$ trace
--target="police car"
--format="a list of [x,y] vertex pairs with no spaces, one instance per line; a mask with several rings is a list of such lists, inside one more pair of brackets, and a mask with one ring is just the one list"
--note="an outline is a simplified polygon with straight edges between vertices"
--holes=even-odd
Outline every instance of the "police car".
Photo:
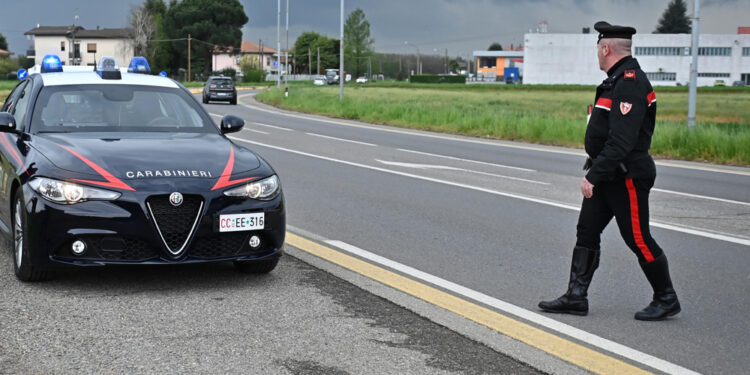
[[0,110],[0,231],[11,235],[14,270],[20,281],[45,280],[58,265],[151,264],[232,261],[239,271],[249,273],[267,273],[275,268],[282,253],[285,231],[285,207],[279,179],[271,166],[255,153],[230,141],[225,134],[242,130],[244,120],[227,114],[217,127],[198,101],[179,83],[169,78],[151,75],[146,59],[134,58],[127,69],[121,69],[115,58],[103,57],[96,68],[64,67],[57,56],[49,55],[44,58],[38,73],[30,74],[15,87]]

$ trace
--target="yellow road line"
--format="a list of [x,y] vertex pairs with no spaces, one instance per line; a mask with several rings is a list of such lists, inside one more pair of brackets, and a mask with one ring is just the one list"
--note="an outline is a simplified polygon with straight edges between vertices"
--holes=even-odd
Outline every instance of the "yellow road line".
[[599,374],[651,374],[649,372],[581,345],[534,327],[424,284],[306,239],[287,231],[286,242],[299,249],[408,294],[457,314],[491,329],[562,359],[589,371]]

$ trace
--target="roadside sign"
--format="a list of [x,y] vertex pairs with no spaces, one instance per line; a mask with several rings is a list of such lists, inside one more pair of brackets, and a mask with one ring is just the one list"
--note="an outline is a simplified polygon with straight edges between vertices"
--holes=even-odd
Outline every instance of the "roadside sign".
[[28,73],[26,69],[19,69],[17,73],[17,77],[20,81],[21,80],[25,79],[28,75]]
[[162,71],[158,74],[163,77],[167,77],[167,73],[164,71]]
[[278,61],[274,61],[273,64],[274,67],[278,67]]

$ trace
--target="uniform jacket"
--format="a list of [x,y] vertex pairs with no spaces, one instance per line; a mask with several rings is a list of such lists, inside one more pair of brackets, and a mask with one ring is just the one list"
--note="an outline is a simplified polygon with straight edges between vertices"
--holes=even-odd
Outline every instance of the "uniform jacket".
[[590,168],[586,176],[587,180],[594,185],[619,178],[655,178],[656,172],[654,161],[648,153],[655,125],[656,107],[656,97],[652,87],[645,74],[641,69],[636,59],[628,55],[616,63],[608,72],[608,77],[597,88],[594,107],[587,128],[585,138],[585,149],[591,160]]

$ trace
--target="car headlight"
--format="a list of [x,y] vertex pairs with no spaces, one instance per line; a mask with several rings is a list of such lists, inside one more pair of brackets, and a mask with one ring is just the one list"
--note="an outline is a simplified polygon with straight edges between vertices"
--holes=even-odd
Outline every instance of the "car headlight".
[[233,197],[242,197],[263,200],[269,200],[274,198],[280,190],[280,186],[278,178],[275,174],[265,179],[249,183],[242,186],[225,191],[223,195]]
[[90,200],[114,200],[120,197],[121,193],[107,190],[94,188],[64,181],[41,177],[36,177],[28,182],[30,187],[44,198],[55,203],[68,204],[72,204]]

